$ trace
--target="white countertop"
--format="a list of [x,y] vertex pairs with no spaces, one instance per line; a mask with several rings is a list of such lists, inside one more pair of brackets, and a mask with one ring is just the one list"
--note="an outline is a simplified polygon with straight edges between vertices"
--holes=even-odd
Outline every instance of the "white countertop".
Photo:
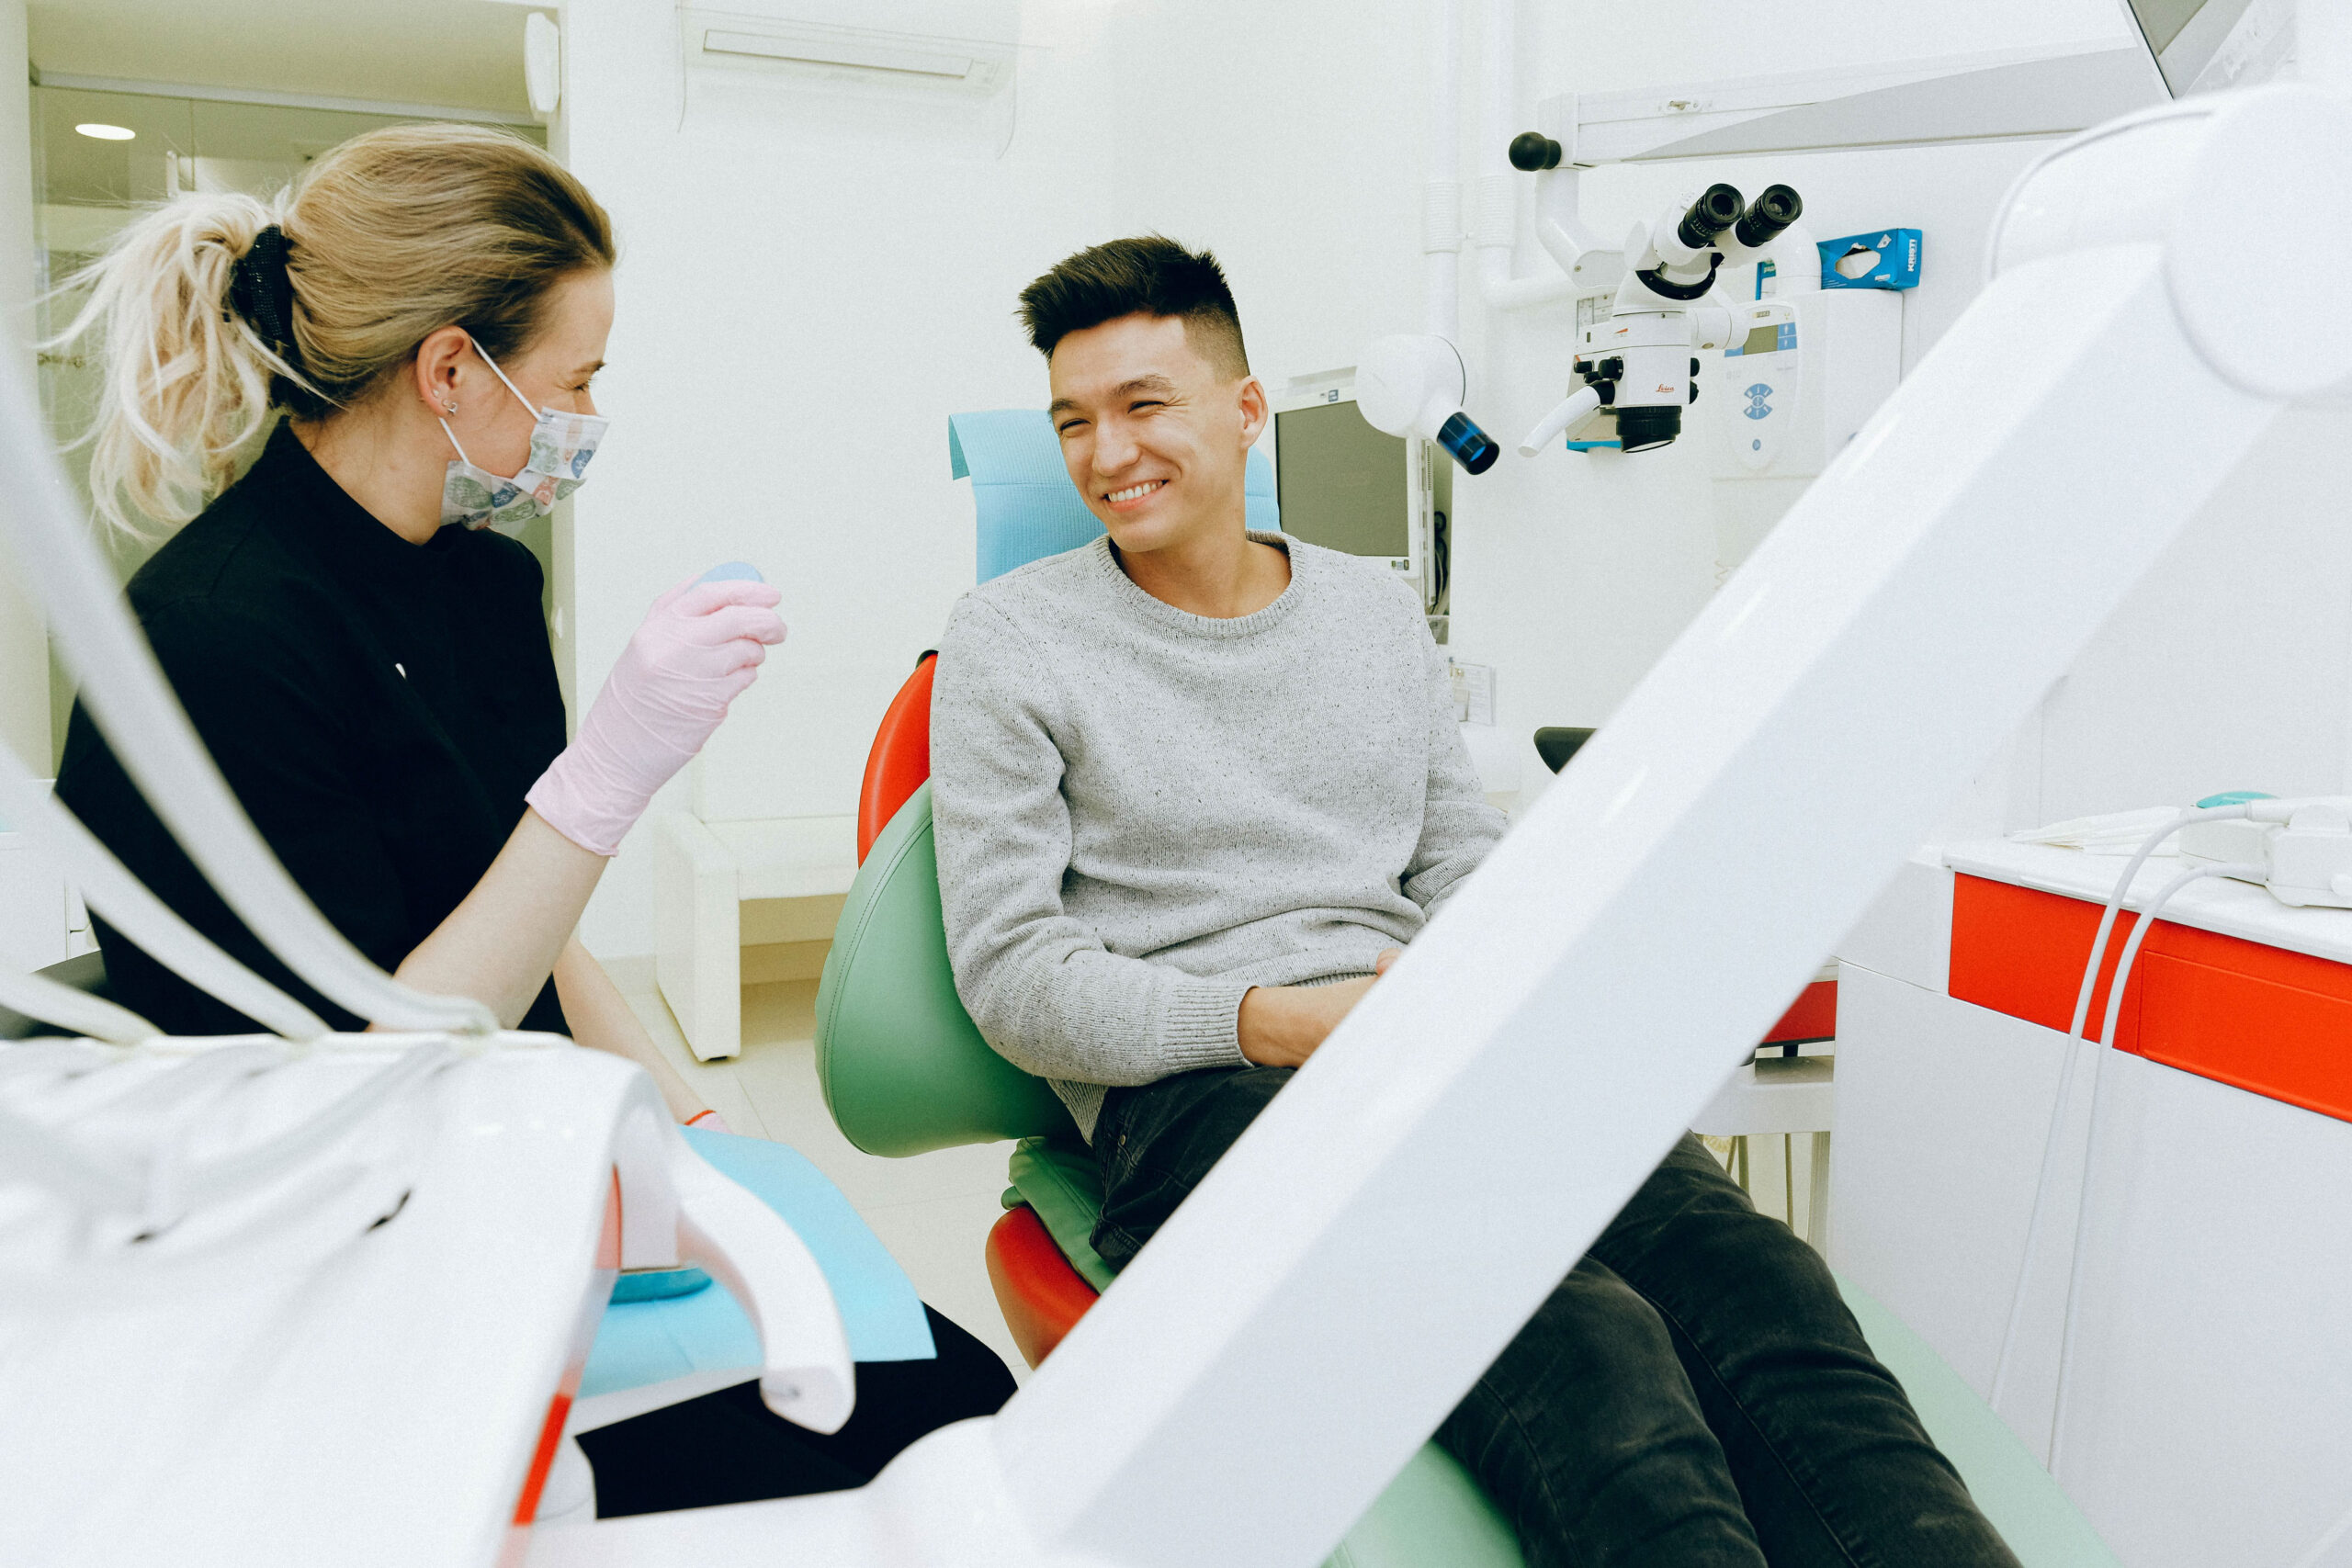
[[[2278,903],[2265,888],[2224,878],[2210,878],[2188,885],[2167,904],[2159,919],[2342,963],[2352,963],[2352,909],[2293,908]],[[1954,872],[2104,904],[2128,861],[2128,856],[2093,855],[2073,849],[1988,840],[1941,846],[1944,863]],[[2153,857],[2143,864],[2134,882],[2129,907],[2137,908],[2193,862],[2176,857]]]

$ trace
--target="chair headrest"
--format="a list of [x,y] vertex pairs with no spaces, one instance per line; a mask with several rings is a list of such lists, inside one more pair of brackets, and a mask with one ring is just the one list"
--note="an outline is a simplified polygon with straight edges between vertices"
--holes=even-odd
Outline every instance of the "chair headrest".
[[[1044,410],[997,410],[954,415],[948,421],[952,479],[972,478],[978,523],[978,581],[984,581],[1031,561],[1087,545],[1104,532],[1071,482],[1062,458],[1059,439]],[[1248,525],[1252,529],[1280,531],[1274,470],[1261,451],[1250,452],[1244,475]]]

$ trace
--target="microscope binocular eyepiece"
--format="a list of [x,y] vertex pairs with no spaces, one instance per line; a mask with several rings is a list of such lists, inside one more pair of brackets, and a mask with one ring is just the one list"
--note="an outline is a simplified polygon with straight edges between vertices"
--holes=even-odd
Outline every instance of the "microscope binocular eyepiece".
[[1727,184],[1718,183],[1709,187],[1690,207],[1679,223],[1676,232],[1681,243],[1694,251],[1711,246],[1718,235],[1740,220],[1744,200],[1738,189]]
[[1804,211],[1802,198],[1794,189],[1785,185],[1776,184],[1767,188],[1737,220],[1735,235],[1739,243],[1752,249],[1760,247],[1795,223]]

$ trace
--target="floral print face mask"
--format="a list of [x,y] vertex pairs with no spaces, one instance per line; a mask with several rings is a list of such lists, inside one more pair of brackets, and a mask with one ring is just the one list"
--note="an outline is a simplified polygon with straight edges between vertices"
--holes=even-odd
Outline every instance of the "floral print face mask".
[[532,406],[477,343],[473,346],[509,390],[536,418],[526,465],[513,479],[494,475],[470,463],[445,419],[438,421],[458,456],[447,466],[440,522],[477,529],[492,527],[511,535],[580,487],[585,468],[611,422],[607,418]]

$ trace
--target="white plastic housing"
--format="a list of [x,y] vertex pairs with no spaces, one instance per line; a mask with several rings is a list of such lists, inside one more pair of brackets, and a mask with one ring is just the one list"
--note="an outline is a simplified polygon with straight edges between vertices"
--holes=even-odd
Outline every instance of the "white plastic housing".
[[1376,340],[1366,348],[1356,368],[1355,393],[1361,413],[1374,427],[1390,434],[1434,441],[1448,420],[1463,411],[1467,378],[1459,353],[1447,339],[1432,335],[1394,335]]
[[[1894,392],[1901,376],[1902,307],[1899,296],[1887,290],[1815,290],[1755,301],[1732,310],[1731,340],[1723,354],[1703,360],[1702,389],[1716,428],[1713,468],[1717,479],[1818,476]],[[1758,353],[1747,347],[1751,336],[1771,333],[1775,346]]]

